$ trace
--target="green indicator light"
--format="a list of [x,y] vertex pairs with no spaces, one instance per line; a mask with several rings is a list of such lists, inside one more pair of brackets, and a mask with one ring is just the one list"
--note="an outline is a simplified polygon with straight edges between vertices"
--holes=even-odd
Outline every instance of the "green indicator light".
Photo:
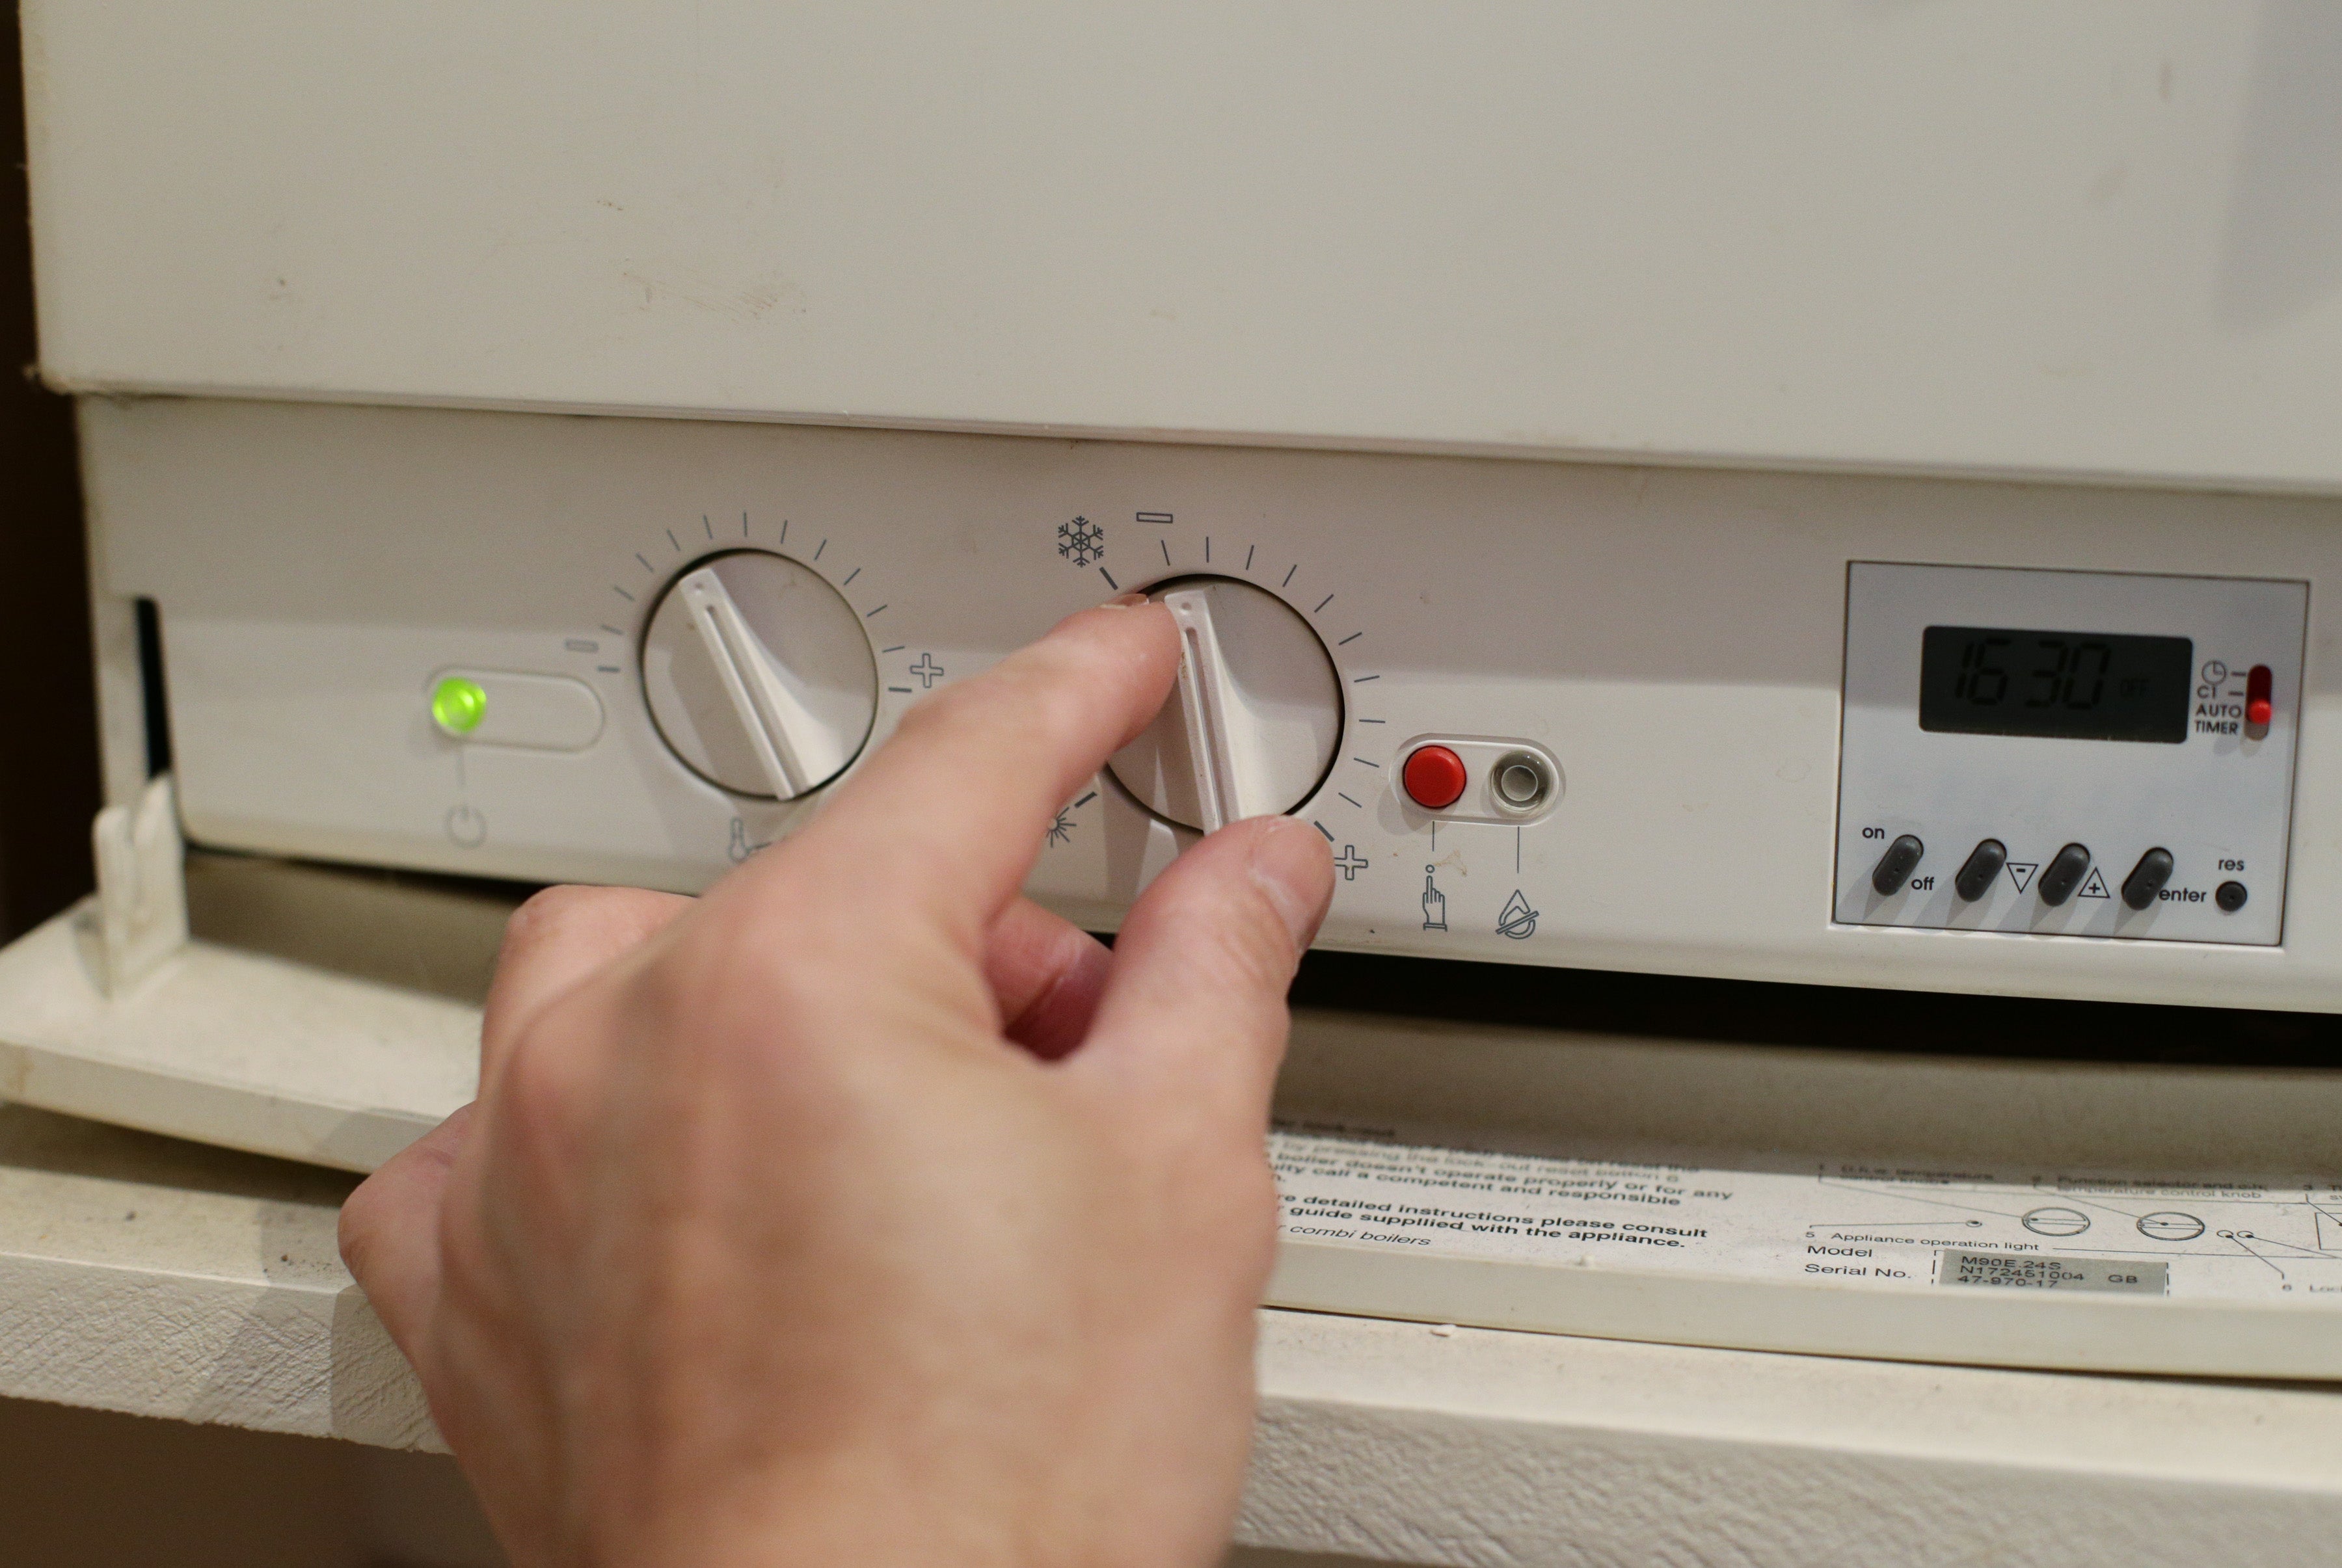
[[431,715],[441,729],[451,735],[465,735],[475,729],[485,718],[487,705],[487,694],[480,684],[471,679],[456,676],[442,680],[434,689],[430,701]]

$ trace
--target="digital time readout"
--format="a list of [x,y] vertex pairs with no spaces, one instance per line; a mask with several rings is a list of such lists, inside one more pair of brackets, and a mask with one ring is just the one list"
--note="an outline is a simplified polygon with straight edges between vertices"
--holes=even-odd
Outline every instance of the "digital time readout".
[[2187,740],[2193,663],[2193,642],[2181,637],[1931,625],[1923,634],[1919,721],[1925,731],[2078,739],[2177,744]]

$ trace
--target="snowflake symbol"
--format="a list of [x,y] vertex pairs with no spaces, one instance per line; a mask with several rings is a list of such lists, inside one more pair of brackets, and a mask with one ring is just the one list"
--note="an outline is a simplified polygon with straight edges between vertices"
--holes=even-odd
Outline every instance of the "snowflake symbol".
[[1105,537],[1103,528],[1081,515],[1057,527],[1059,554],[1078,567],[1086,567],[1103,558]]

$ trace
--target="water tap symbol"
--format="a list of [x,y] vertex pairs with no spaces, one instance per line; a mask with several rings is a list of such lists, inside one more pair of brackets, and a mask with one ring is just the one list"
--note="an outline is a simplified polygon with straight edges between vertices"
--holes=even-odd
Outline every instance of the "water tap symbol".
[[1423,929],[1426,931],[1446,931],[1448,927],[1445,916],[1446,899],[1444,894],[1436,887],[1435,866],[1426,865],[1426,889],[1421,901],[1425,914]]

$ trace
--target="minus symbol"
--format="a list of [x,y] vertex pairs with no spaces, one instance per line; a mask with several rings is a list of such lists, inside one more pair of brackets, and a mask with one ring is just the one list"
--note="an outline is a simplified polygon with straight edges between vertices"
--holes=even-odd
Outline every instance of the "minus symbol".
[[599,628],[616,636],[623,637],[626,634],[619,629],[603,623]]
[[889,692],[907,694],[911,693],[912,687],[890,686],[886,689]]
[[596,666],[599,673],[622,673],[621,666],[614,665]]
[[865,614],[866,619],[873,618],[889,606],[883,604]]
[[1379,674],[1369,674],[1355,678],[1354,684],[1363,684],[1379,679]]
[[1363,635],[1363,632],[1358,632],[1342,639],[1337,643],[1336,646],[1346,646],[1349,643],[1356,640]]
[[1091,791],[1075,802],[1070,809],[1076,809],[1097,798],[1097,792]]
[[1362,756],[1354,756],[1353,760],[1367,766],[1379,769],[1380,764]]
[[1356,721],[1361,724],[1386,724],[1386,720],[1376,718],[1362,718]]
[[882,654],[888,654],[902,651],[907,646],[903,644],[897,644],[881,650]]

